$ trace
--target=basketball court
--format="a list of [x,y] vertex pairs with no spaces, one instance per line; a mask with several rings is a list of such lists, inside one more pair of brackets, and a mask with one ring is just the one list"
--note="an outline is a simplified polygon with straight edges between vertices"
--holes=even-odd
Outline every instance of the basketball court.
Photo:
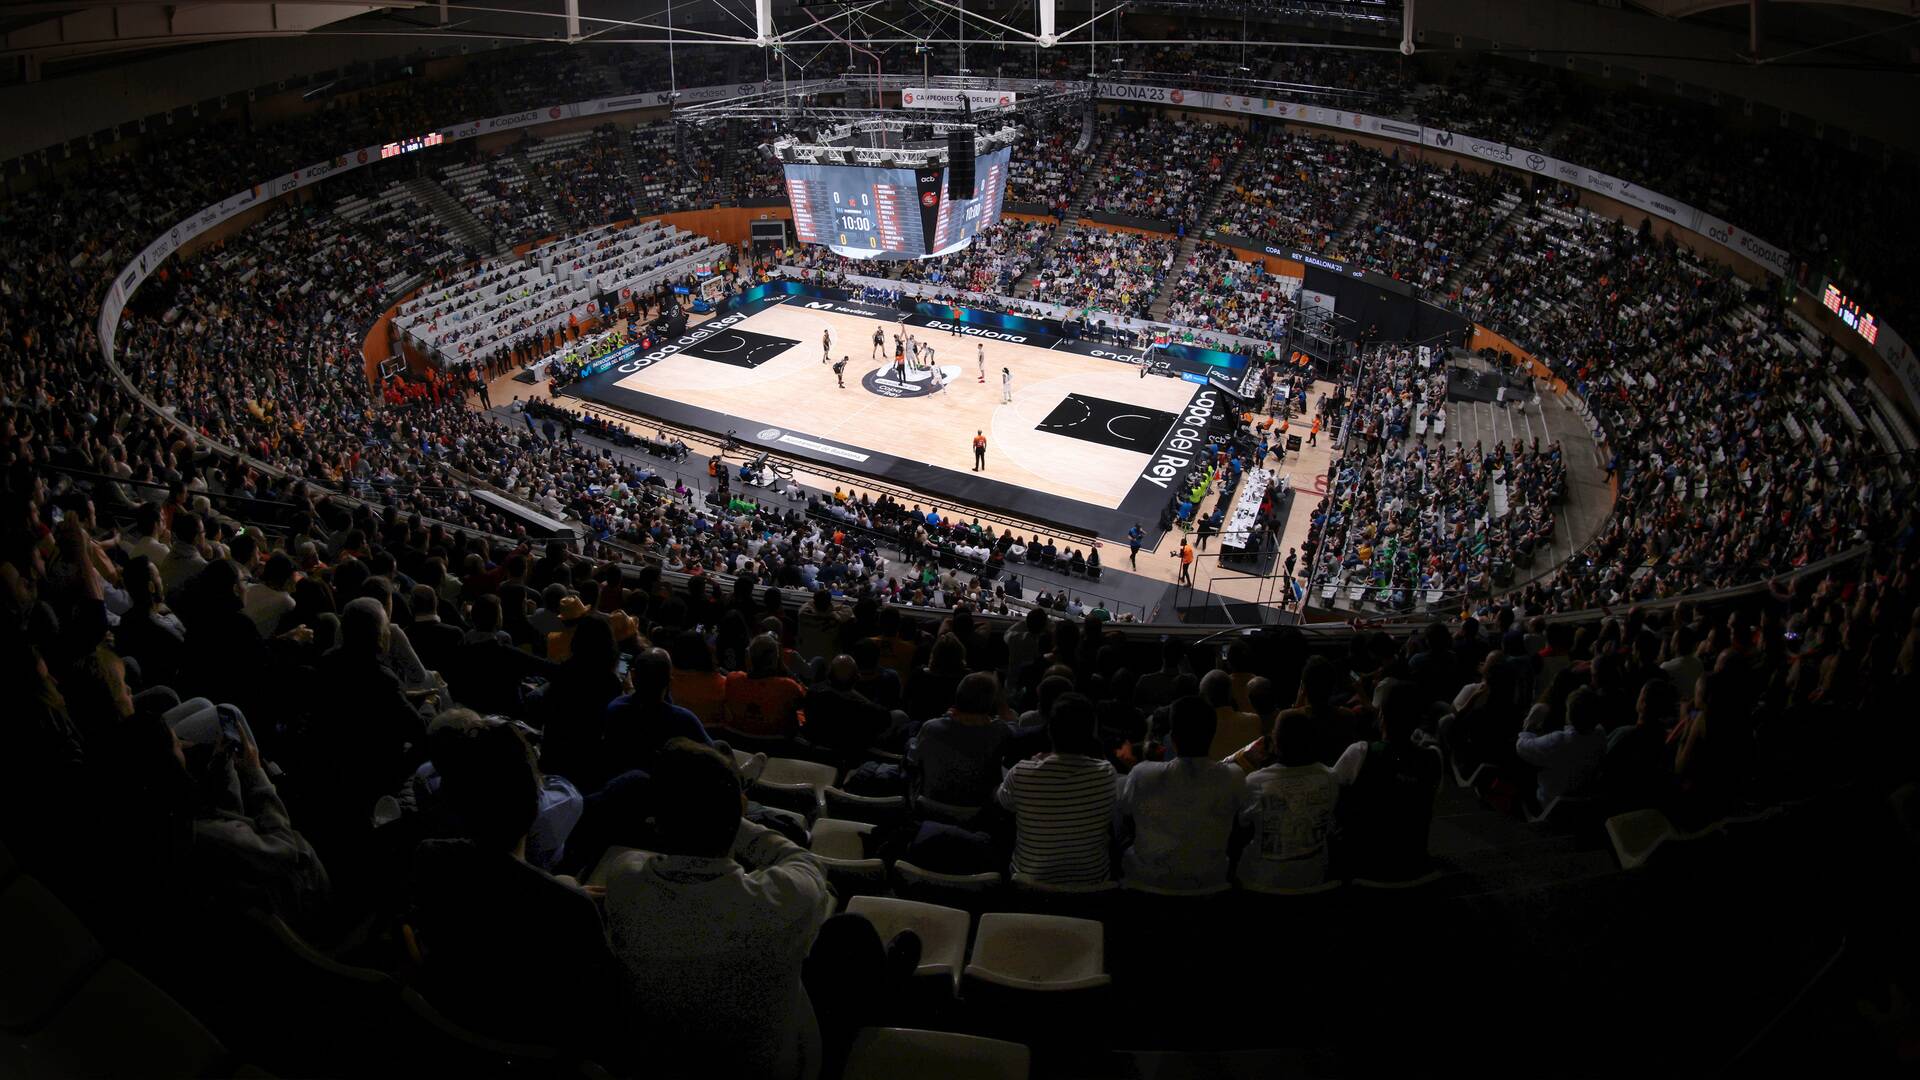
[[[903,326],[899,311],[851,302],[792,296],[761,311],[719,316],[643,355],[563,390],[625,412],[736,439],[792,458],[910,488],[935,503],[946,501],[1115,540],[1136,522],[1151,531],[1162,509],[1198,460],[1207,421],[1233,408],[1232,399],[1215,385],[1142,372],[1130,350],[910,317]],[[933,350],[933,364],[902,371],[894,364],[894,335],[906,333]],[[843,385],[822,358],[823,334],[835,360],[847,358]],[[977,431],[987,438],[986,470],[974,471],[973,441]],[[1011,373],[1011,402],[1003,400],[1002,368]],[[887,336],[880,355],[872,342],[876,328]]]

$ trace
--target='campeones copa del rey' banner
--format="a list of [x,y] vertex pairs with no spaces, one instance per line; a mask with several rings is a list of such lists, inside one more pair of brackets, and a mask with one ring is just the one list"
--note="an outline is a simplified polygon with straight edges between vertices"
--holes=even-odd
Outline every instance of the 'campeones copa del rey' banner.
[[[1776,276],[1790,277],[1795,263],[1791,253],[1707,212],[1619,178],[1517,146],[1403,121],[1273,98],[1118,83],[1098,83],[1101,100],[1154,104],[1252,115],[1343,130],[1462,154],[1504,166],[1540,173],[1629,204],[1695,232],[1758,263]],[[456,140],[575,118],[668,106],[676,100],[664,90],[535,109],[459,124],[409,139],[355,150],[252,186],[177,223],[125,266],[110,287],[102,305],[98,327],[103,351],[111,358],[116,328],[128,298],[144,279],[185,242],[260,202],[288,194],[337,173]],[[1912,407],[1920,411],[1920,363],[1893,327],[1883,325],[1874,347],[1900,377]],[[742,83],[679,91],[678,103],[701,103],[773,89],[771,84]],[[1062,81],[1000,79],[999,89],[968,91],[998,96],[1043,89],[1064,90],[1080,85]],[[881,89],[911,90],[914,77],[897,76],[880,79]],[[834,87],[838,80],[817,80],[789,86],[798,93]]]

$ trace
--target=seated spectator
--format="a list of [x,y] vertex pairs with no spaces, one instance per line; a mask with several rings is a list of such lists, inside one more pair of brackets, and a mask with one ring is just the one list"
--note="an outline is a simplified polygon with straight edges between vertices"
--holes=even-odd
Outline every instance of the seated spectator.
[[291,593],[295,568],[293,561],[283,552],[275,552],[266,561],[257,580],[247,584],[243,594],[243,610],[254,622],[263,639],[272,637],[277,633],[281,619],[294,610],[295,603]]
[[[1331,860],[1331,840],[1342,777],[1318,759],[1319,732],[1308,715],[1293,711],[1277,721],[1271,738],[1273,763],[1250,773],[1245,779],[1250,798],[1241,819],[1252,828],[1252,837],[1240,855],[1236,875],[1242,883],[1268,888],[1298,889],[1326,882]],[[1359,752],[1342,760],[1358,765]]]
[[923,721],[942,714],[952,705],[957,685],[968,672],[966,647],[958,636],[950,632],[943,632],[935,640],[926,665],[915,669],[906,685],[906,702],[904,707],[911,721]]
[[1597,774],[1606,749],[1606,737],[1598,726],[1602,704],[1599,692],[1589,687],[1579,687],[1567,699],[1563,727],[1542,733],[1523,729],[1517,737],[1516,754],[1522,762],[1538,769],[1535,797],[1542,808],[1561,796],[1582,794]]
[[1262,736],[1259,718],[1253,713],[1240,711],[1232,704],[1233,679],[1229,672],[1215,668],[1202,677],[1199,684],[1199,695],[1215,710],[1216,726],[1208,752],[1216,760],[1224,759],[1237,750]]
[[761,634],[752,638],[747,648],[746,671],[735,671],[728,676],[726,690],[727,730],[758,738],[785,738],[794,734],[798,725],[798,709],[806,691],[801,684],[783,673],[779,640],[770,634]]
[[908,744],[906,760],[915,795],[960,808],[987,806],[999,786],[1001,753],[1011,735],[1010,712],[1001,701],[996,676],[976,672],[962,679],[955,693],[953,706],[944,714],[925,721]]
[[[316,852],[294,825],[263,765],[258,748],[243,717],[225,707],[217,741],[197,746],[184,744],[165,725],[154,725],[154,739],[169,742],[171,753],[192,778],[199,799],[193,822],[192,862],[197,875],[212,891],[235,901],[237,906],[261,906],[297,926],[323,909],[330,892],[329,877]],[[143,720],[128,721],[145,728]]]
[[844,654],[834,658],[827,668],[827,679],[806,692],[803,711],[806,721],[802,734],[814,745],[854,757],[855,764],[863,758],[858,757],[869,747],[883,744],[896,719],[892,712],[867,699],[857,688],[857,667],[852,657]]
[[834,905],[823,869],[808,851],[742,818],[745,801],[732,764],[713,749],[678,738],[659,751],[653,775],[657,851],[625,853],[607,872],[606,910],[614,951],[624,968],[630,1024],[625,1036],[637,1046],[654,1046],[656,1063],[674,1075],[682,1073],[681,1053],[705,1076],[797,1077],[815,1075],[819,1059],[819,1032],[801,978],[803,960]]
[[1111,880],[1111,849],[1117,774],[1103,755],[1097,737],[1097,715],[1092,701],[1077,692],[1057,700],[1046,724],[1052,751],[1042,757],[1019,762],[1007,774],[997,792],[998,803],[1015,815],[1016,837],[1012,871],[1052,885],[1090,885]]
[[1387,686],[1381,700],[1379,738],[1365,745],[1351,784],[1335,806],[1338,829],[1338,876],[1394,881],[1416,878],[1429,871],[1428,838],[1441,768],[1439,755],[1413,741],[1426,705],[1415,684],[1397,680]]
[[675,635],[669,646],[673,666],[672,699],[674,703],[692,712],[702,724],[711,727],[726,727],[726,678],[716,671],[712,647],[695,631],[686,629]]
[[543,770],[571,778],[596,777],[603,764],[599,759],[605,718],[610,704],[626,689],[617,670],[619,659],[609,621],[600,613],[587,613],[573,627],[570,652],[538,694],[530,696],[527,710],[542,728],[540,759]]
[[855,689],[869,700],[891,711],[900,709],[903,699],[903,689],[898,673],[882,665],[880,642],[874,638],[863,638],[853,644],[851,654],[857,665]]
[[843,618],[834,606],[831,592],[824,588],[815,590],[811,603],[799,612],[795,646],[801,656],[809,660],[832,658],[839,650],[839,633]]
[[423,960],[423,985],[428,999],[457,1022],[501,1040],[557,1046],[596,1055],[609,1041],[617,971],[595,903],[583,892],[526,863],[526,848],[540,806],[540,780],[531,749],[511,724],[481,721],[444,727],[448,742],[436,750],[444,798],[464,829],[464,839],[424,840],[414,854],[410,880],[415,928]]
[[1662,805],[1672,782],[1671,752],[1667,743],[1669,732],[1679,723],[1680,694],[1672,680],[1661,676],[1645,682],[1638,697],[1635,723],[1617,728],[1607,733],[1606,751],[1600,769],[1599,786],[1624,809]]
[[[442,619],[437,595],[431,585],[416,584],[410,594],[411,620],[408,626],[408,637],[423,665],[433,671],[444,673],[449,672],[465,633],[460,627]],[[269,578],[273,571],[273,559],[269,559],[267,569]],[[292,609],[292,601],[289,595],[288,610]]]
[[712,740],[696,715],[675,703],[668,694],[676,673],[668,652],[654,647],[636,656],[630,673],[633,690],[612,701],[605,709],[604,737],[599,749],[600,766],[595,774],[595,782],[633,770],[649,772],[660,749],[675,738],[711,746]]
[[[386,662],[388,623],[384,606],[369,596],[349,601],[341,613],[341,644],[320,660],[318,684],[320,691],[306,733],[302,774],[316,779],[303,789],[304,795],[322,807],[315,831],[358,847],[376,800],[394,790],[425,756],[424,724]],[[331,864],[340,860],[323,840],[318,845]]]
[[1160,889],[1199,890],[1227,884],[1229,865],[1228,842],[1236,819],[1246,802],[1247,790],[1240,767],[1218,761],[1211,753],[1217,721],[1215,709],[1198,696],[1185,696],[1172,703],[1170,717],[1173,758],[1169,761],[1139,763],[1122,779],[1116,804],[1121,817],[1132,821],[1133,839],[1123,853],[1123,873],[1128,881]]

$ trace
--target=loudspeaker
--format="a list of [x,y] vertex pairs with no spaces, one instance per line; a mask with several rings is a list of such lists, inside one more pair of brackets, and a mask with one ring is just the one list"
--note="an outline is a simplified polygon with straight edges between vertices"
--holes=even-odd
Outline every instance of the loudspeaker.
[[975,184],[974,132],[963,130],[950,132],[948,138],[948,199],[970,199],[974,196]]

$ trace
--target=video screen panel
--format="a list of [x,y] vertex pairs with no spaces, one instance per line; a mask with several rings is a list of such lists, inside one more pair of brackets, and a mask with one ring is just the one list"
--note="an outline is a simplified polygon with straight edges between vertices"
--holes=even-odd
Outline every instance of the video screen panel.
[[1004,147],[976,159],[974,191],[967,197],[957,199],[942,180],[942,190],[946,196],[941,202],[931,252],[942,253],[962,244],[999,221],[1004,205],[1011,148]]
[[875,257],[921,256],[927,251],[914,170],[840,165],[786,164],[784,170],[797,238],[803,243],[825,244],[857,257],[862,253]]
[[948,171],[944,166],[917,170],[843,165],[788,164],[783,167],[798,241],[826,245],[842,255],[858,258],[916,258],[955,250],[1002,217],[1011,148],[1002,148],[976,160],[975,189],[960,199],[948,191]]

